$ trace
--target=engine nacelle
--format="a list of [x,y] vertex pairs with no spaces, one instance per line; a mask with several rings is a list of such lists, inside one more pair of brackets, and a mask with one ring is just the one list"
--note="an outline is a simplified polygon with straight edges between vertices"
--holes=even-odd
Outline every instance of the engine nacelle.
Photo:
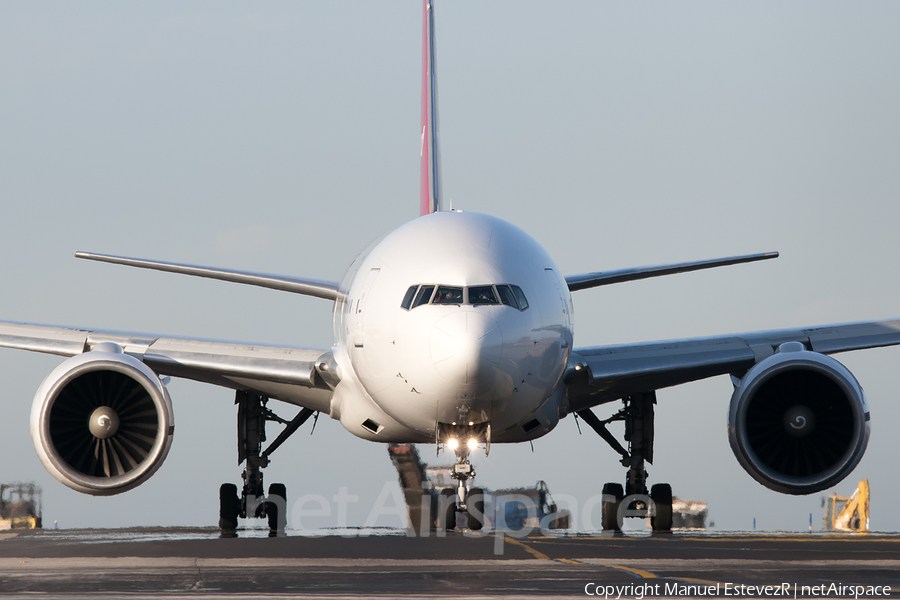
[[772,490],[797,495],[815,493],[837,484],[855,468],[864,454],[869,436],[869,411],[862,388],[850,371],[834,358],[806,350],[798,341],[781,344],[777,353],[761,361],[750,370],[735,389],[730,405],[728,431],[731,447],[740,464],[755,479]]
[[167,390],[153,371],[142,362],[126,354],[113,344],[101,344],[102,348],[67,359],[49,374],[36,393],[31,414],[31,435],[37,453],[45,468],[60,482],[77,491],[93,495],[112,495],[132,489],[147,480],[161,465],[171,446],[174,430],[173,410]]

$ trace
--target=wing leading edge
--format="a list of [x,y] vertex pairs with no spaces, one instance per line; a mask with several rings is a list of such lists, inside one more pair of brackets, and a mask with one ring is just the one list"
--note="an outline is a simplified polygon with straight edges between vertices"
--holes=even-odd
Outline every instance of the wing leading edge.
[[338,282],[263,273],[169,262],[101,254],[78,251],[74,257],[102,262],[214,279],[262,287],[333,300],[341,296]]
[[767,252],[754,254],[663,265],[647,266],[565,276],[570,291],[576,291],[606,285],[661,276],[688,272],[705,269],[759,261],[778,258],[779,252]]
[[566,378],[571,413],[642,392],[646,392],[724,374],[742,375],[757,362],[775,353],[780,345],[787,342],[800,342],[809,350],[827,355],[848,351],[896,345],[900,344],[900,320],[886,320],[805,328],[776,330],[703,338],[675,340],[633,344],[576,348],[570,360],[571,365]]
[[179,377],[235,389],[255,391],[263,395],[317,411],[329,411],[332,389],[324,379],[334,372],[332,354],[327,350],[160,336],[149,334],[84,329],[4,321],[0,321],[0,347],[27,350],[69,357],[93,350],[100,343],[111,342],[121,347],[124,352],[144,362],[159,375]]

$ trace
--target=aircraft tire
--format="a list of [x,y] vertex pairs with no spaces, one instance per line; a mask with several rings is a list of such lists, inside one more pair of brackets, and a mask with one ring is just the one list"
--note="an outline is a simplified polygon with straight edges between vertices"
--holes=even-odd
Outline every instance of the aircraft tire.
[[286,486],[281,483],[273,483],[269,485],[268,496],[270,499],[277,496],[282,500],[281,507],[277,504],[271,501],[266,503],[266,514],[270,532],[276,532],[283,531],[286,520],[286,514],[279,520],[279,512],[283,506],[286,512],[286,500]]
[[449,488],[441,489],[440,508],[440,512],[441,524],[446,531],[454,530],[456,525],[456,494],[454,490]]
[[237,522],[240,511],[240,500],[237,494],[237,485],[226,483],[220,486],[219,495],[219,502],[220,506],[219,517],[219,527],[223,530],[233,530],[237,528]]
[[651,526],[653,531],[658,533],[671,531],[673,519],[672,502],[672,494],[671,485],[664,483],[652,485],[650,496],[656,506],[656,515],[651,517]]
[[484,490],[480,488],[472,488],[469,492],[466,504],[467,510],[468,528],[473,531],[477,531],[483,528],[485,519],[484,512]]
[[602,493],[604,498],[601,503],[601,518],[603,530],[620,531],[620,524],[618,520],[618,512],[620,504],[624,496],[623,485],[616,483],[605,483],[602,489]]

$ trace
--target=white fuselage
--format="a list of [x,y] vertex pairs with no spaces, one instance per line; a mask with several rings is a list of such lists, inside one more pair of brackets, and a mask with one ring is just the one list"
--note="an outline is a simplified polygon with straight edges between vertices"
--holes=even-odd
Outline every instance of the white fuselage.
[[532,237],[504,220],[478,213],[451,211],[425,215],[395,230],[355,261],[342,284],[343,297],[336,302],[334,316],[335,341],[334,354],[341,378],[332,402],[331,415],[358,437],[385,442],[435,442],[438,424],[489,425],[493,442],[520,441],[536,438],[554,428],[565,405],[564,387],[559,384],[565,371],[573,339],[572,302],[566,283],[549,255]]

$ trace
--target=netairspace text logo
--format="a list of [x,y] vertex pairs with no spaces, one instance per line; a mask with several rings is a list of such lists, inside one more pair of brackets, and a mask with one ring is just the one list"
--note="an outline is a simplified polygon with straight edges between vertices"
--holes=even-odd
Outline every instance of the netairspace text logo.
[[[582,503],[574,496],[562,494],[553,496],[557,511],[550,514],[539,514],[533,497],[523,494],[512,493],[489,497],[490,510],[486,505],[485,514],[478,513],[478,517],[488,517],[490,521],[503,520],[507,512],[517,514],[516,525],[503,528],[505,535],[518,538],[526,537],[533,532],[539,530],[545,535],[561,535],[551,529],[551,524],[561,515],[566,514],[573,530],[596,531],[601,530],[600,510],[603,502],[616,499],[611,496],[595,494]],[[349,493],[349,487],[340,487],[336,495],[329,497],[319,494],[305,494],[293,502],[289,522],[295,530],[316,530],[323,526],[341,528],[348,527],[351,507],[359,508],[360,496]],[[429,537],[430,521],[442,512],[432,514],[431,501],[427,495],[423,495],[421,508],[422,522],[414,524],[408,522],[408,511],[406,501],[400,488],[394,482],[386,481],[364,520],[363,528],[391,526],[403,528],[417,526],[423,537]],[[635,494],[620,500],[617,517],[620,528],[625,518],[644,518],[656,515],[656,505],[649,496]],[[645,508],[630,508],[634,505],[640,505]]]
[[779,585],[753,585],[726,583],[702,584],[672,582],[619,585],[605,585],[591,582],[584,586],[584,593],[588,596],[610,599],[632,598],[639,600],[646,598],[699,597],[729,597],[762,598],[776,597],[791,598],[867,598],[890,597],[892,586],[873,586],[867,585],[835,583],[815,585],[799,585],[795,583],[783,583]]

